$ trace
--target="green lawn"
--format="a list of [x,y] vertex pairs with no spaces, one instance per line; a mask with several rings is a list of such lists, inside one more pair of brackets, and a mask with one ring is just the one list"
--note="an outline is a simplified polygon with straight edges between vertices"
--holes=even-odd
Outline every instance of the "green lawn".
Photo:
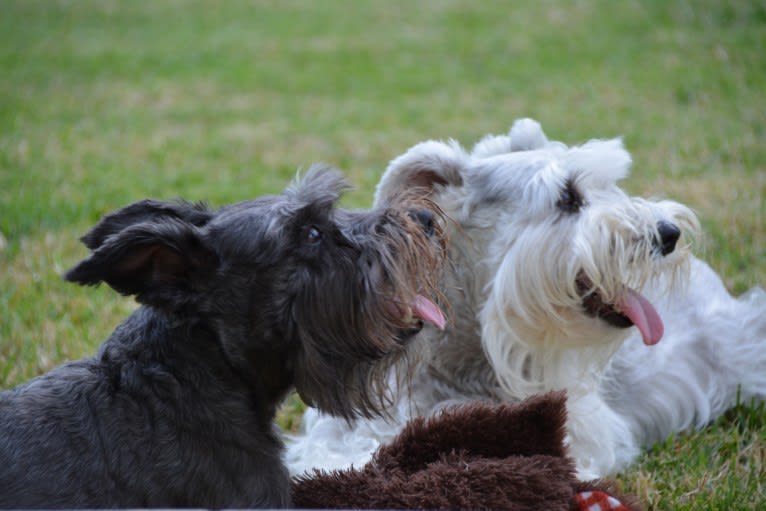
[[[622,135],[635,160],[633,176],[625,183],[631,193],[674,198],[691,206],[700,216],[706,237],[697,247],[735,293],[766,282],[766,5],[761,1],[459,1],[271,1],[253,2],[0,0],[0,388],[7,388],[67,360],[90,354],[134,305],[108,289],[84,289],[62,282],[60,274],[87,254],[76,239],[103,214],[142,197],[204,199],[215,205],[280,191],[299,169],[321,160],[344,169],[358,187],[346,199],[347,205],[369,206],[374,185],[389,160],[423,138],[453,138],[470,145],[485,133],[506,131],[515,117],[530,116],[539,119],[549,136],[569,142]],[[685,434],[659,445],[620,479],[626,490],[639,493],[652,509],[755,509],[766,506],[766,419],[763,407],[744,407],[699,434]],[[288,428],[298,421],[299,404],[292,402],[281,418]]]

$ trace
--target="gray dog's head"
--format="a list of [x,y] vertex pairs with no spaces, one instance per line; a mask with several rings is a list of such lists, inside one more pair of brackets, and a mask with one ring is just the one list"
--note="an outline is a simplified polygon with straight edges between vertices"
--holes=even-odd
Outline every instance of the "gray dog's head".
[[305,401],[325,411],[348,418],[379,413],[385,403],[385,370],[403,353],[407,341],[427,320],[443,328],[444,318],[429,297],[434,295],[444,252],[440,215],[427,201],[401,199],[368,212],[338,209],[335,203],[347,185],[338,171],[314,166],[305,176],[279,196],[265,197],[213,210],[184,202],[140,201],[107,216],[82,239],[93,253],[64,276],[68,280],[91,286],[103,282],[180,323],[213,332],[234,369],[277,404],[293,384]]

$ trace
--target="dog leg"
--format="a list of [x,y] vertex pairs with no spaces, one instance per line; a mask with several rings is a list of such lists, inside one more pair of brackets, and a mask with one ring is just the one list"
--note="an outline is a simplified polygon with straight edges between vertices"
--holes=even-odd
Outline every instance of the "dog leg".
[[578,479],[585,481],[595,479],[618,471],[627,466],[641,453],[634,439],[634,434],[626,420],[618,414],[599,396],[593,393],[588,393],[581,396],[570,395],[567,404],[568,408],[567,435],[565,442],[568,446],[568,452],[576,461]]

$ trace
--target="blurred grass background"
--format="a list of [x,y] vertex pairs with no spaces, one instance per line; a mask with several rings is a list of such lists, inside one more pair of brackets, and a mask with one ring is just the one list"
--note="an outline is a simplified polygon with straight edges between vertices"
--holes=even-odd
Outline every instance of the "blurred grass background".
[[[89,355],[135,305],[108,289],[83,289],[62,282],[60,274],[87,254],[76,239],[103,214],[143,197],[208,200],[213,206],[280,191],[299,169],[321,160],[344,169],[358,188],[345,199],[346,206],[369,206],[373,188],[388,161],[422,139],[452,137],[469,146],[485,134],[505,132],[515,118],[528,115],[539,120],[550,137],[571,143],[622,135],[635,160],[632,177],[624,183],[630,193],[673,198],[689,205],[699,214],[706,235],[697,252],[712,264],[735,294],[766,281],[766,2],[745,0],[547,1],[512,2],[455,0],[405,1],[86,1],[0,0],[0,388],[10,387],[66,360]],[[637,492],[651,509],[760,509],[766,506],[766,413],[763,406],[740,407],[703,432],[679,435],[656,447],[619,480],[626,491]],[[291,400],[280,418],[285,428],[298,425],[301,404]]]

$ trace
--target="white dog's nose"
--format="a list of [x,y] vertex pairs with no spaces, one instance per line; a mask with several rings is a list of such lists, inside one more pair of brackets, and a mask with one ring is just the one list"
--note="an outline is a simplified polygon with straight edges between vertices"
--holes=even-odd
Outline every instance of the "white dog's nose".
[[681,235],[681,231],[675,224],[665,221],[659,221],[657,226],[659,237],[655,244],[656,248],[660,251],[663,256],[670,254],[675,250],[676,244]]

